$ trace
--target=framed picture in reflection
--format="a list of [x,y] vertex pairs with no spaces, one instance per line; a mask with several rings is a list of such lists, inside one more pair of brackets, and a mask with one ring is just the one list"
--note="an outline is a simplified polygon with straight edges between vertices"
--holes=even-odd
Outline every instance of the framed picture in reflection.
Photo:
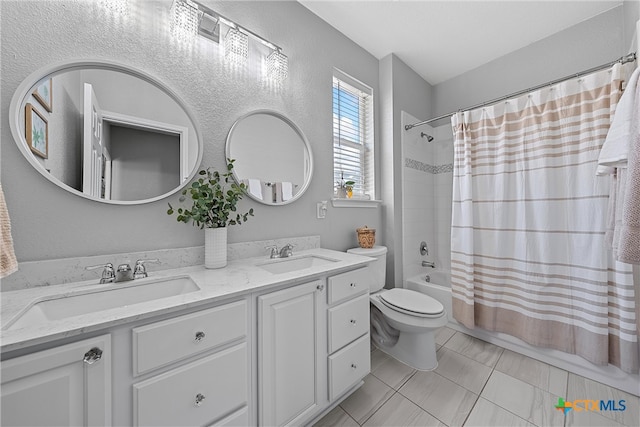
[[30,149],[36,155],[45,159],[48,158],[48,123],[44,116],[39,112],[29,103],[27,103],[25,109],[25,136]]
[[44,80],[38,85],[33,93],[34,98],[49,112],[52,112],[52,78]]

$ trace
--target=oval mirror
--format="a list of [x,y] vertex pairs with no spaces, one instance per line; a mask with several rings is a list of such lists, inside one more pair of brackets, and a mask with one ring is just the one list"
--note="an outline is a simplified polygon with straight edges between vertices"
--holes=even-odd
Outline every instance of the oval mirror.
[[188,108],[172,90],[148,74],[117,63],[83,61],[59,64],[32,74],[19,87],[12,100],[10,110],[10,124],[13,136],[20,150],[30,163],[45,177],[67,191],[97,201],[116,204],[141,204],[161,199],[179,190],[192,179],[202,158],[202,143],[199,130]]
[[258,110],[247,114],[236,121],[230,129],[226,143],[226,155],[228,159],[235,159],[233,172],[237,181],[245,184],[250,198],[268,205],[281,205],[290,203],[301,197],[310,184],[313,169],[312,152],[308,141],[299,127],[286,116],[271,110]]

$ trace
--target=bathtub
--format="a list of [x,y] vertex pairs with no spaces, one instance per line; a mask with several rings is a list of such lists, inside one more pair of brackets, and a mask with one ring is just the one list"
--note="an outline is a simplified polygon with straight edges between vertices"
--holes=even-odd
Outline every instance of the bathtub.
[[[515,337],[504,333],[488,331],[480,328],[469,329],[460,324],[453,318],[451,284],[449,271],[437,269],[430,269],[419,275],[404,279],[404,287],[430,296],[438,301],[444,306],[449,321],[447,327],[515,352],[538,360],[561,369],[580,375],[625,391],[638,396],[640,395],[640,376],[636,374],[628,374],[613,366],[602,366],[594,365],[578,356],[551,349],[533,346]],[[425,280],[428,274],[429,281]]]

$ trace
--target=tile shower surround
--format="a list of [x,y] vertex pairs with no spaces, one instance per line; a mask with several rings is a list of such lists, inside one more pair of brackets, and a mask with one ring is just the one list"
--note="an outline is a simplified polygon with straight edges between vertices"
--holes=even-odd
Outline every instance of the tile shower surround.
[[[314,425],[316,426],[492,426],[558,426],[562,427],[585,426],[608,426],[615,427],[640,425],[640,398],[616,389],[494,345],[446,327],[438,331],[436,337],[439,365],[433,372],[417,371],[374,348],[371,355],[371,374],[365,378],[365,384]],[[570,401],[581,399],[625,400],[627,409],[623,412],[610,411],[592,412],[571,410],[566,416],[554,408],[560,396]]]

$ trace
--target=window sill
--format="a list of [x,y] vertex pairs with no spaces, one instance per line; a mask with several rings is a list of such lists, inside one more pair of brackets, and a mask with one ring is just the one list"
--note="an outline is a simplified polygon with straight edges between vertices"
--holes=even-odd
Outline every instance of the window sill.
[[332,198],[331,201],[333,207],[338,208],[376,208],[383,202],[380,200],[354,199],[337,198]]

